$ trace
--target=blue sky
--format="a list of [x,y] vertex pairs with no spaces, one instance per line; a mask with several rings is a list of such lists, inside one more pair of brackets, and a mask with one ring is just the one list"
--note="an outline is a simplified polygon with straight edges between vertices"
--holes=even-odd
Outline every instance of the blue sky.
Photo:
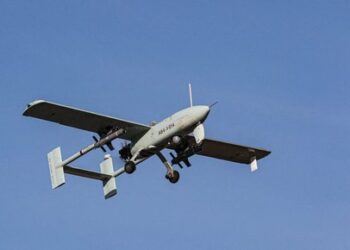
[[[1,103],[0,212],[0,249],[9,249],[275,249],[350,249],[349,149],[350,121],[349,117],[350,39],[349,1],[148,1],[29,1],[1,0],[0,5],[0,65]],[[91,133],[21,116],[26,104],[35,99],[45,99],[147,124],[158,121],[188,105],[187,84],[191,80],[193,84],[194,103],[206,105],[219,100],[206,122],[207,137],[271,149],[273,154],[260,162],[260,170],[252,175],[247,166],[201,157],[192,157],[193,168],[180,170],[181,178],[177,185],[171,185],[164,179],[165,169],[156,157],[143,163],[133,175],[117,178],[119,195],[105,202],[100,183],[71,176],[66,177],[67,184],[56,191],[51,190],[46,154],[59,144],[66,157],[92,142]],[[103,156],[103,151],[95,151],[75,165],[96,170]]]

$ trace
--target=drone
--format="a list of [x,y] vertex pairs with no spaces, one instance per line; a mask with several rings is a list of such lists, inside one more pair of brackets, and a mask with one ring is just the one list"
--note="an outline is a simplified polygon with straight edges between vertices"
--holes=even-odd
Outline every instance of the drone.
[[[27,105],[23,115],[40,119],[87,131],[94,133],[94,142],[63,161],[60,146],[48,153],[48,158],[52,189],[55,189],[65,184],[65,174],[69,174],[102,181],[105,200],[117,194],[116,177],[125,173],[130,174],[134,173],[139,164],[155,155],[159,158],[166,169],[166,179],[171,183],[178,183],[180,176],[179,172],[173,168],[176,164],[181,170],[184,164],[187,168],[191,166],[189,158],[194,155],[199,155],[249,165],[252,172],[258,170],[257,161],[269,155],[270,151],[253,147],[239,145],[212,139],[206,138],[204,125],[213,105],[193,105],[191,84],[189,84],[189,90],[190,106],[177,112],[158,123],[147,125],[96,113],[43,100],[36,100]],[[120,157],[124,162],[121,168],[114,170],[111,154],[106,154],[100,165],[100,172],[97,172],[71,166],[74,161],[95,149],[101,149],[107,153],[106,147],[111,151],[115,150],[112,142],[117,139],[126,140],[118,152]],[[171,150],[169,162],[162,152],[165,149]]]

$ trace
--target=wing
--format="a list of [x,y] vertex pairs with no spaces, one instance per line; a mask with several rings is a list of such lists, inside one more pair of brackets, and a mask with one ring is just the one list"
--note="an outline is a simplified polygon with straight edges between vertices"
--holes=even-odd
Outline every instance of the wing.
[[272,152],[266,150],[245,146],[230,143],[214,140],[209,139],[205,139],[202,144],[201,149],[197,154],[205,156],[239,163],[250,164],[252,160],[252,157],[254,157],[258,160],[264,158]]
[[185,160],[194,154],[206,156],[229,161],[234,162],[246,164],[251,164],[253,160],[258,160],[264,158],[272,152],[266,150],[245,146],[215,140],[209,139],[204,139],[199,149],[193,136],[187,136],[183,139],[185,140],[184,144],[177,145],[171,145],[167,148],[177,151],[178,155],[173,161],[175,163]]
[[107,133],[112,129],[119,128],[123,128],[127,132],[119,137],[123,139],[132,141],[137,139],[146,133],[150,128],[149,126],[128,121],[83,110],[71,107],[49,102],[41,100],[37,100],[29,104],[23,114],[25,116],[29,116],[45,120],[80,129],[96,133],[103,135]]

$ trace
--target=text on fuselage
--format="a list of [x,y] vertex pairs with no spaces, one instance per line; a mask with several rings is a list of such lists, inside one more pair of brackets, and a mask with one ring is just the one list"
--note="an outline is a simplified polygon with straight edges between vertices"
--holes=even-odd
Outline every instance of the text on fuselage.
[[175,128],[175,124],[173,123],[170,124],[158,131],[159,136],[160,135],[173,128],[174,126]]

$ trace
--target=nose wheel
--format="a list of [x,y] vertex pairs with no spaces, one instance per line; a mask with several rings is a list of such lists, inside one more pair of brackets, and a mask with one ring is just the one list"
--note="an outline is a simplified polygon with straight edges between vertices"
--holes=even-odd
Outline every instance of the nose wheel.
[[172,174],[170,173],[166,174],[165,178],[169,180],[169,182],[174,184],[177,183],[180,177],[180,175],[178,171],[174,170],[173,170]]

